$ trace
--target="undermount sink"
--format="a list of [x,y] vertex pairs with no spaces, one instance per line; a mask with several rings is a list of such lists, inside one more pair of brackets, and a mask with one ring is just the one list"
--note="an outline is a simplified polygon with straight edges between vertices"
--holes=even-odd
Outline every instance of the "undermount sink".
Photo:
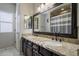
[[49,41],[45,41],[45,43],[44,41],[45,45],[54,46],[62,46],[62,42],[57,41],[53,40]]

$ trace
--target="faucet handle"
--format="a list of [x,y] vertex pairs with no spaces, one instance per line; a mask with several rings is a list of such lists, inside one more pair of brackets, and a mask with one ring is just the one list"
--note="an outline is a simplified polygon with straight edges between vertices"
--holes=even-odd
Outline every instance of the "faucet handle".
[[54,39],[53,37],[52,40]]
[[60,42],[62,42],[62,39],[59,39]]
[[58,41],[57,37],[56,36],[55,40]]

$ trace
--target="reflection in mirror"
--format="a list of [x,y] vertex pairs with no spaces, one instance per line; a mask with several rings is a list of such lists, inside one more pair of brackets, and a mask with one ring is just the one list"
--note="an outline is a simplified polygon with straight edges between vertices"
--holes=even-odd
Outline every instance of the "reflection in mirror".
[[62,4],[60,7],[55,10],[52,11],[50,15],[51,17],[50,21],[51,31],[52,33],[56,33],[67,34],[72,34],[71,31],[71,15],[72,9],[71,4]]
[[48,21],[50,21],[49,17],[48,12],[45,12],[41,14],[40,27],[40,31],[43,32],[50,32],[50,22]]
[[48,12],[47,12],[40,14],[34,17],[34,31],[45,32],[50,32],[50,22]]
[[31,16],[26,16],[25,14],[24,19],[24,28],[27,29],[32,29],[32,20]]
[[40,19],[40,15],[36,16],[34,18],[34,31],[39,31],[39,26],[40,28],[39,23]]

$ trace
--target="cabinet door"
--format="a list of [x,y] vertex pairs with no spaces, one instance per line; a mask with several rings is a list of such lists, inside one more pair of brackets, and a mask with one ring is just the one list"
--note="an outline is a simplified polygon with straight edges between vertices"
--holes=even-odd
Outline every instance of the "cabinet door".
[[40,47],[40,51],[39,52],[44,56],[59,56],[59,55],[46,49],[42,47]]
[[21,40],[22,38],[22,51],[24,54],[24,44],[25,40],[22,36]]
[[51,56],[52,55],[51,52],[50,52],[46,49],[42,47],[40,47],[40,51],[39,51],[42,55],[47,56]]
[[25,56],[32,56],[32,47],[28,45],[24,47],[24,52]]

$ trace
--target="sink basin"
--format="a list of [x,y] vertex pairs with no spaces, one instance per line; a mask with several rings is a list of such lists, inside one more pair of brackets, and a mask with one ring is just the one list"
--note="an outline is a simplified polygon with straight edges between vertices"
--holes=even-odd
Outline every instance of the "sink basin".
[[51,46],[62,46],[62,42],[57,41],[53,40],[49,41],[46,41],[44,42],[46,46],[47,45],[48,47],[48,45]]

